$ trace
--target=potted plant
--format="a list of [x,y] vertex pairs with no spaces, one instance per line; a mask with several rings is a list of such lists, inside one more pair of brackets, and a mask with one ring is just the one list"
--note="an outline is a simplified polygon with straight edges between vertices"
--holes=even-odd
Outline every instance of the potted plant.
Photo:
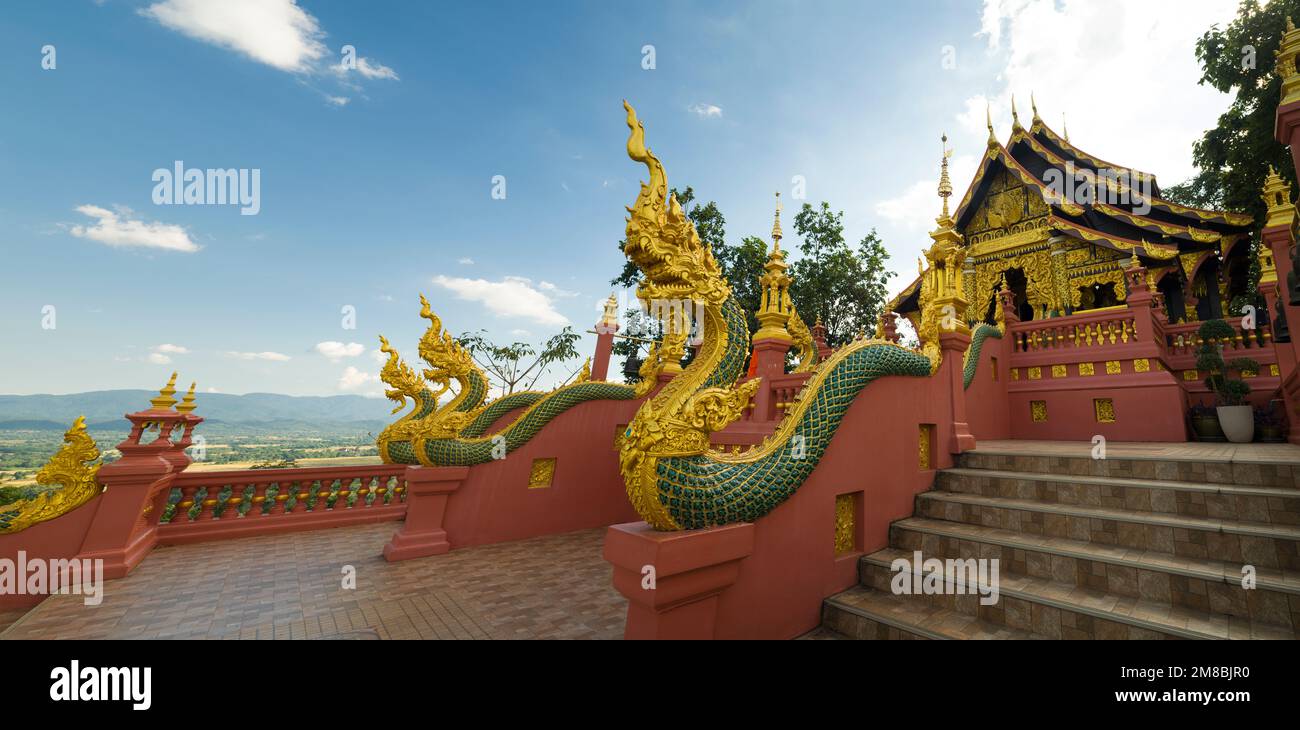
[[1280,443],[1284,441],[1283,434],[1283,420],[1275,408],[1274,403],[1270,402],[1267,408],[1261,409],[1255,412],[1255,426],[1261,442],[1268,443]]
[[1209,442],[1222,442],[1226,440],[1220,427],[1217,413],[1213,407],[1198,404],[1192,406],[1189,410],[1189,417],[1191,421],[1192,427],[1198,441]]
[[1226,376],[1230,369],[1242,372],[1258,372],[1260,366],[1256,361],[1245,358],[1238,358],[1225,363],[1222,356],[1222,342],[1235,336],[1234,329],[1221,319],[1204,321],[1198,331],[1202,342],[1197,351],[1196,367],[1208,373],[1205,382],[1206,387],[1215,395],[1219,424],[1228,440],[1235,443],[1245,443],[1254,440],[1254,419],[1253,410],[1246,401],[1251,389],[1246,381]]

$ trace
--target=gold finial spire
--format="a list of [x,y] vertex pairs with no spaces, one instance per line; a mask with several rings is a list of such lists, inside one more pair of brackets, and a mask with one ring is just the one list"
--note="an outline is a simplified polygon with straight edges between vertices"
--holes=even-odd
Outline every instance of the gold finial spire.
[[1011,106],[1013,129],[1020,129],[1021,125],[1019,121],[1015,102],[1014,93],[1011,96]]
[[1287,32],[1295,30],[1295,26],[1294,25],[1291,17],[1287,15],[1286,20],[1286,24],[1285,29]]
[[[1131,250],[1131,255],[1129,263],[1131,268],[1137,268],[1141,266],[1140,261],[1136,252],[1138,247],[1134,246]],[[1143,240],[1144,245],[1146,240]]]
[[154,408],[158,410],[166,410],[171,408],[178,402],[172,397],[176,391],[175,383],[178,376],[178,372],[173,372],[168,382],[160,391],[159,395],[150,401]]
[[945,219],[949,217],[949,198],[952,194],[953,190],[949,175],[948,166],[951,153],[946,144],[947,143],[946,131],[941,137],[942,147],[943,149],[941,167],[941,174],[938,189],[938,194],[942,199],[942,212],[941,217]]
[[780,194],[778,190],[775,194],[776,200],[774,218],[774,222],[771,234],[773,241],[773,250],[779,252],[780,250],[779,243],[783,235],[780,223],[780,214],[782,209],[780,201]]
[[986,99],[986,125],[989,133],[988,142],[989,146],[994,146],[998,143],[993,129],[993,127],[991,120],[991,108],[989,103]]
[[1281,226],[1290,226],[1295,214],[1295,207],[1292,202],[1291,195],[1291,186],[1284,181],[1270,164],[1261,196],[1266,208],[1267,215],[1264,227],[1269,228]]
[[1033,116],[1033,122],[1037,122],[1041,121],[1036,105],[1036,101],[1033,93],[1031,90],[1031,108]]
[[605,302],[603,314],[599,324],[605,326],[609,326],[616,325],[618,321],[618,301],[614,292],[613,291]]
[[176,407],[176,411],[185,414],[190,413],[196,409],[195,399],[196,381],[192,381],[188,391],[182,399],[182,404]]
[[1069,137],[1067,125],[1066,120],[1066,116],[1064,112],[1062,112],[1062,131],[1064,139],[1067,143],[1069,141]]

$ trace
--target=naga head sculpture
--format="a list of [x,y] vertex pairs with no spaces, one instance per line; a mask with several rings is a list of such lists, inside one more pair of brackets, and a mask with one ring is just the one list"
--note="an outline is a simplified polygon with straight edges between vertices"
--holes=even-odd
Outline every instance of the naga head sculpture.
[[633,206],[628,208],[625,253],[643,272],[643,280],[638,289],[638,297],[644,300],[694,300],[716,305],[726,300],[730,290],[709,247],[701,241],[695,228],[674,196],[668,197],[665,171],[657,157],[645,146],[644,129],[631,105],[624,101],[630,135],[627,144],[627,152],[632,159],[645,164],[649,170],[650,182],[641,184],[639,195]]
[[430,321],[430,326],[419,341],[418,350],[419,355],[430,367],[423,371],[424,378],[439,387],[434,396],[440,396],[449,390],[451,381],[465,376],[476,369],[471,356],[449,332],[443,331],[440,318],[432,312],[428,300],[420,294],[421,308],[420,316]]

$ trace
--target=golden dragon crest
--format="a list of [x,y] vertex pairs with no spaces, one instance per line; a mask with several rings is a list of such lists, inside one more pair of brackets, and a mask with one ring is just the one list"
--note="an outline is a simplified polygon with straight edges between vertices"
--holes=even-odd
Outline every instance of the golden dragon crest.
[[34,497],[0,506],[0,534],[19,532],[33,525],[54,519],[75,509],[102,492],[102,488],[97,481],[100,453],[86,429],[84,416],[79,416],[65,434],[62,447],[36,474],[37,485],[63,485],[59,488],[43,492]]

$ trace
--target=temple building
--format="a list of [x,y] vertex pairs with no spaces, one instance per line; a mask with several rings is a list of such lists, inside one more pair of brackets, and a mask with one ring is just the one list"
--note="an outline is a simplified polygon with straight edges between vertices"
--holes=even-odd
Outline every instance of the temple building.
[[[944,206],[939,226],[950,229],[963,250],[963,294],[968,303],[966,321],[994,323],[998,291],[1009,289],[1022,322],[1124,305],[1128,294],[1123,271],[1138,262],[1145,268],[1148,287],[1157,297],[1170,325],[1227,316],[1232,298],[1247,292],[1254,221],[1245,214],[1196,209],[1165,200],[1153,174],[1105,161],[1075,147],[1065,134],[1057,134],[1041,120],[1035,104],[1030,128],[1023,128],[1012,101],[1013,132],[1005,144],[998,141],[990,122],[987,148],[972,182],[951,216],[947,206],[953,188],[948,178],[946,150],[939,190]],[[917,323],[920,275],[886,307]],[[1261,246],[1260,261],[1263,280],[1275,278],[1271,253]]]

